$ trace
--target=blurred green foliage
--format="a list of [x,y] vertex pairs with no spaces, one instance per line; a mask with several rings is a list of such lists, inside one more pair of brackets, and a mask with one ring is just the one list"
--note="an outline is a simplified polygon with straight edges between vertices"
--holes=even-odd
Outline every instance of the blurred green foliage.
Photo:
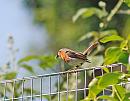
[[[47,50],[51,50],[52,52],[56,53],[59,48],[68,47],[77,50],[81,51],[87,47],[91,43],[97,40],[99,40],[101,44],[94,51],[89,58],[91,58],[92,64],[85,64],[91,66],[103,65],[121,62],[126,66],[129,71],[130,69],[129,61],[130,47],[130,27],[129,29],[130,23],[130,0],[106,0],[102,1],[98,0],[93,1],[91,0],[25,0],[26,7],[30,8],[34,15],[34,22],[46,28],[49,36],[49,40]],[[117,84],[121,82],[124,78],[127,83],[126,77],[127,79],[130,75],[122,73],[116,72],[110,73],[108,69],[104,67],[103,69],[107,72],[105,75],[96,77],[90,82],[88,96],[82,101],[97,101],[103,99],[114,101],[127,101],[129,97],[129,93],[126,89]],[[29,64],[33,60],[38,61],[38,66],[44,70],[48,69],[52,69],[57,63],[54,55],[30,55],[32,56],[27,56],[19,60],[18,64],[17,62],[18,67],[23,68],[35,75],[35,72],[32,65]],[[12,79],[17,77],[17,70],[11,70],[13,71],[6,72],[6,74],[1,75],[1,80]],[[111,85],[112,87],[111,91],[112,95],[108,96],[108,95],[98,96],[103,90]],[[66,81],[66,77],[63,77],[60,87],[61,89],[65,89]],[[73,74],[70,78],[70,82],[71,88],[75,87],[73,84],[74,78]],[[12,85],[9,85],[7,91],[12,93]],[[72,101],[74,94],[69,94],[69,101]],[[3,94],[3,89],[0,85],[0,91],[1,97]],[[57,101],[57,97],[55,95],[52,100]],[[16,90],[15,94],[16,97],[20,95]],[[84,78],[83,74],[80,78],[81,82]],[[30,89],[26,88],[26,93],[30,92]],[[82,100],[82,95],[78,95],[80,96],[78,100]],[[63,69],[61,65],[61,70],[66,70],[67,66]],[[63,101],[65,100],[65,96],[62,95]],[[78,85],[83,86],[82,82],[78,84]],[[17,89],[21,84],[19,82]],[[45,97],[47,100],[48,98],[46,95]],[[12,52],[12,48],[11,49]]]

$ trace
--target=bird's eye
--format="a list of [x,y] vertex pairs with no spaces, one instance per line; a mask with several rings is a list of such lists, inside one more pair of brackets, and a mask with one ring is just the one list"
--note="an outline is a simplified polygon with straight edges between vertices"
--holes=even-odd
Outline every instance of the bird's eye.
[[66,51],[67,54],[69,51]]

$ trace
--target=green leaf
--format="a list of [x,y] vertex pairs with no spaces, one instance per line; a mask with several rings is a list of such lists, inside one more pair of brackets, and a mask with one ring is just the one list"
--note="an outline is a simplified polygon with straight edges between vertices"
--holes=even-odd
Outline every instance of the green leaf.
[[109,73],[109,69],[106,67],[101,68],[107,73]]
[[32,66],[30,66],[26,64],[20,64],[21,67],[34,74],[34,72]]
[[80,16],[84,18],[87,18],[92,16],[95,15],[100,18],[105,17],[108,13],[107,12],[102,10],[98,8],[92,7],[88,8],[85,8],[79,9],[77,13],[74,15],[72,20],[73,20],[74,23]]
[[124,98],[123,101],[130,101],[130,92],[126,93]]
[[128,40],[128,52],[130,55],[130,40]]
[[7,73],[3,75],[4,79],[7,80],[15,79],[17,75],[17,73],[15,72],[9,72],[11,73]]
[[125,88],[123,88],[123,87],[119,85],[115,85],[115,88],[117,92],[121,98],[123,100],[125,96],[126,92]]
[[[117,31],[115,30],[107,30],[105,31],[97,32],[95,31],[89,32],[84,35],[81,36],[78,41],[80,42],[93,37],[96,38],[101,38],[109,35],[109,36],[112,35],[118,35]],[[100,37],[99,36],[100,33]]]
[[96,95],[100,93],[103,89],[98,87],[97,85],[98,83],[98,79],[100,78],[95,78],[89,83],[88,88],[89,86],[89,91],[88,98],[92,98],[96,97]]
[[120,41],[125,40],[123,38],[117,35],[110,35],[112,36],[107,36],[101,39],[100,42],[105,43],[111,41]]
[[38,59],[40,57],[33,55],[31,56],[27,56],[23,58],[18,61],[19,64],[23,62],[27,62],[33,59]]
[[35,90],[30,89],[32,88],[24,88],[24,92],[26,92],[28,94],[32,93],[31,92],[32,90],[35,95],[37,93],[38,95],[39,91]]
[[[34,56],[27,56],[24,58],[21,59],[21,61],[20,59],[18,63],[21,65],[23,65],[21,63],[30,61],[35,59],[35,60],[39,61],[39,66],[43,69],[50,67],[54,67],[52,66],[57,62],[54,55],[44,56],[45,55],[38,56],[32,55]],[[33,68],[29,66],[24,64],[23,66],[28,70],[31,72],[33,72],[32,69]]]
[[98,80],[99,79],[96,78],[92,79],[93,80],[89,83],[88,87],[90,88],[95,85],[97,84]]
[[86,39],[98,36],[100,34],[98,32],[94,31],[87,33],[86,34],[81,36],[78,41],[80,42],[85,40]]
[[124,64],[128,64],[128,62],[129,54],[127,52],[123,51],[122,51],[119,56],[118,61],[119,62]]
[[52,55],[50,56],[40,56],[39,59],[40,63],[39,61],[39,66],[43,69],[45,69],[49,67],[53,67],[56,63],[57,62],[55,58],[56,57]]
[[124,1],[128,6],[129,8],[130,6],[130,0],[124,0]]
[[109,35],[109,36],[112,35],[118,35],[118,32],[116,30],[112,29],[111,30],[107,30],[103,31],[100,32],[100,36],[101,38]]
[[102,95],[104,96],[100,96],[99,95],[98,100],[105,100],[110,101],[108,100],[113,101],[118,101],[112,97],[107,95]]
[[107,73],[103,75],[99,80],[98,85],[99,87],[104,89],[105,88],[109,86],[110,85],[114,85],[118,83],[118,81],[120,78],[122,74],[120,73]]
[[86,97],[85,99],[79,101],[92,101],[92,98]]
[[125,40],[121,42],[120,48],[124,49],[122,50],[128,50],[126,49],[128,44],[128,40]]
[[81,8],[83,9],[78,10],[78,12],[73,16],[72,21],[75,22],[82,14],[86,12],[86,8]]
[[104,63],[107,64],[111,64],[118,61],[118,59],[122,51],[121,48],[117,47],[109,47],[105,52],[105,59]]

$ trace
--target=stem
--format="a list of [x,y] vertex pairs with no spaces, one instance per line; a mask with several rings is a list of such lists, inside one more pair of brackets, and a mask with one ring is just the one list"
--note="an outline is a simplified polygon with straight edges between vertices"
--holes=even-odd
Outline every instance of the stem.
[[113,8],[107,18],[107,20],[108,22],[112,20],[112,18],[116,13],[119,9],[123,2],[123,0],[119,0],[115,7]]
[[116,13],[121,14],[125,14],[130,15],[130,10],[120,10]]
[[119,101],[123,101],[122,100],[116,89],[114,85],[113,84],[113,88],[119,100]]

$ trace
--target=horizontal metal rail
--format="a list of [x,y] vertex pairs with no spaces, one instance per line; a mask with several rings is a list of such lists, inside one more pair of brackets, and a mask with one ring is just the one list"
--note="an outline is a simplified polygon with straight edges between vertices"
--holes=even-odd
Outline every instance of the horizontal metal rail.
[[[0,93],[0,101],[8,101],[12,100],[12,101],[16,100],[28,101],[26,100],[24,99],[30,99],[29,101],[35,101],[35,97],[36,98],[40,99],[37,101],[44,101],[43,98],[43,96],[49,96],[49,101],[53,101],[53,96],[57,97],[58,101],[62,101],[62,94],[66,94],[64,96],[66,100],[67,101],[69,100],[69,96],[72,92],[75,97],[74,96],[74,101],[78,101],[78,95],[81,91],[82,92],[84,99],[87,95],[87,93],[89,89],[88,86],[89,81],[87,80],[89,79],[87,76],[87,71],[92,71],[92,79],[96,77],[95,70],[101,70],[101,75],[105,74],[104,73],[102,68],[105,67],[109,68],[110,66],[110,72],[114,71],[113,70],[113,67],[117,66],[121,67],[120,68],[121,73],[123,71],[122,64],[120,63],[117,64],[115,64],[104,66],[100,66],[88,68],[83,68],[74,70],[70,70],[61,72],[46,74],[34,76],[19,78],[14,79],[10,80],[6,80],[0,81],[0,85],[2,89],[3,87],[3,94],[1,90]],[[79,75],[81,74],[82,72],[84,76],[84,81],[82,81],[82,85],[83,86],[79,87],[79,79],[81,79]],[[69,74],[75,74],[73,78],[75,80],[72,84],[69,79],[72,78]],[[104,89],[102,93],[103,96],[105,93],[105,91],[107,91],[111,92],[111,90],[109,89]],[[61,89],[62,82],[64,82],[66,86],[64,86],[66,87]],[[28,93],[27,95],[25,90],[28,88],[30,88],[29,95]],[[68,88],[73,85],[75,83],[74,88]],[[36,90],[39,92],[35,93],[35,91]],[[17,84],[18,82],[22,84]],[[39,80],[40,81],[35,81],[35,80]],[[18,93],[16,96],[16,92]],[[45,89],[46,91],[46,92],[44,91]],[[61,76],[64,75],[66,76]],[[65,78],[67,79],[62,79]],[[123,86],[123,83],[122,84]]]

